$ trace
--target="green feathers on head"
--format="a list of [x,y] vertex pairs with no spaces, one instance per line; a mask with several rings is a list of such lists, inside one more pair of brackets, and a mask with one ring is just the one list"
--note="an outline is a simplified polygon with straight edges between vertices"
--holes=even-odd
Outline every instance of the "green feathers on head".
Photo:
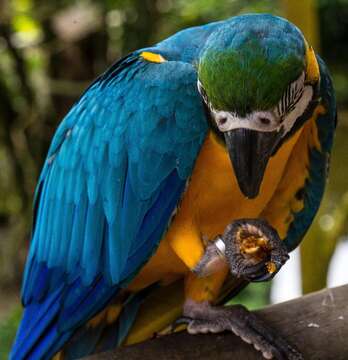
[[303,37],[299,30],[293,25],[285,20],[274,16],[262,15],[247,15],[234,18],[224,27],[211,35],[201,55],[198,70],[198,77],[204,88],[210,102],[215,109],[236,112],[243,117],[252,110],[268,110],[275,106],[281,98],[288,85],[293,81],[297,79],[305,68],[305,45]]

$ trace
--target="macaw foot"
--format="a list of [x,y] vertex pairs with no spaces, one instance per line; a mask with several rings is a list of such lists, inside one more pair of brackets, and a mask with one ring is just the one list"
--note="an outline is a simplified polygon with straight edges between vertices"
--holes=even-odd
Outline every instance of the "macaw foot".
[[266,281],[274,277],[289,257],[286,247],[279,237],[277,231],[270,226],[267,222],[261,219],[241,219],[232,222],[226,229],[223,235],[207,246],[204,256],[193,270],[199,276],[206,276],[214,272],[220,267],[227,262],[230,268],[231,273],[237,277],[242,278],[253,282]]
[[231,331],[238,336],[244,341],[253,345],[256,350],[260,351],[265,359],[292,360],[303,360],[303,356],[253,313],[249,312],[243,305],[236,305],[225,307],[212,306],[207,302],[197,303],[191,300],[187,300],[184,305],[183,316],[178,322],[187,324],[187,331],[191,334],[206,333],[210,332],[215,333],[226,331]]

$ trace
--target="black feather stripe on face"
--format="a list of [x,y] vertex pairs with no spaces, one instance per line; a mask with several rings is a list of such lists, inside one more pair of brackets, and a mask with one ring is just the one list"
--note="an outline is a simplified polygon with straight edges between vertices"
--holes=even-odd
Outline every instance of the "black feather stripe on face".
[[[277,106],[277,111],[280,118],[284,119],[287,114],[294,110],[296,106],[300,100],[304,92],[304,85],[305,87],[304,81],[302,82],[304,83],[299,83],[300,81],[304,80],[304,75],[302,74],[300,78],[293,82],[287,87],[282,97]],[[301,78],[302,76],[303,78],[302,80]]]

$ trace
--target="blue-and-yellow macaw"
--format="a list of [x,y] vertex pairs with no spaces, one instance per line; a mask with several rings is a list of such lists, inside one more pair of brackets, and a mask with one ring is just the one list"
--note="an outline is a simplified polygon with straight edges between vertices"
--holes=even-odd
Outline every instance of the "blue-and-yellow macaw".
[[328,70],[296,27],[282,18],[263,14],[251,14],[184,30],[151,47],[136,51],[117,62],[91,85],[61,123],[53,139],[36,190],[32,239],[24,276],[22,295],[24,313],[11,354],[11,359],[74,359],[117,346],[145,340],[170,324],[182,314],[191,319],[188,326],[190,333],[230,329],[258,347],[266,357],[300,359],[301,355],[290,347],[284,348],[276,336],[270,337],[257,320],[239,321],[249,314],[241,307],[222,308],[215,305],[221,295],[236,290],[245,282],[231,278],[229,262],[222,262],[207,273],[196,270],[213,242],[222,251],[216,239],[232,221],[245,218],[259,220],[276,231],[288,251],[294,249],[303,238],[316,213],[324,191],[336,120],[335,98]]

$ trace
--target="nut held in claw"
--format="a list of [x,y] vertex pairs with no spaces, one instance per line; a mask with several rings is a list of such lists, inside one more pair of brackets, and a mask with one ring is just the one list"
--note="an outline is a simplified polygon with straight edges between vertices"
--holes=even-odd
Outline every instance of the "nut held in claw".
[[232,222],[227,228],[222,238],[225,244],[225,255],[231,271],[233,275],[244,278],[250,281],[265,281],[270,279],[279,271],[282,266],[289,258],[287,249],[283,241],[281,241],[277,232],[268,222],[262,219],[240,219]]
[[250,281],[265,281],[271,279],[279,270],[289,257],[287,250],[284,244],[280,239],[277,232],[265,220],[259,219],[240,219],[234,221],[226,228],[225,233],[221,236],[217,236],[214,242],[210,243],[207,247],[203,256],[193,271],[200,277],[209,275],[217,271],[227,264],[229,265],[232,274],[238,277],[242,277]]

